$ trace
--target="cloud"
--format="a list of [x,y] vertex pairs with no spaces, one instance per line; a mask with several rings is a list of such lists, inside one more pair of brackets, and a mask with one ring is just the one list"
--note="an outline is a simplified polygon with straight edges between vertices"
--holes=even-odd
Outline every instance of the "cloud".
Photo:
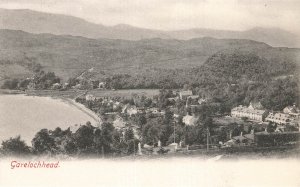
[[113,25],[122,23],[142,27],[157,29],[183,29],[199,27],[219,29],[226,29],[243,30],[255,27],[277,27],[295,32],[300,32],[300,1],[296,0],[287,0],[283,1],[275,0],[187,0],[111,0],[107,1],[91,0],[0,0],[0,7],[13,9],[18,8],[24,8],[47,12],[66,14],[83,18],[89,21],[106,25]]

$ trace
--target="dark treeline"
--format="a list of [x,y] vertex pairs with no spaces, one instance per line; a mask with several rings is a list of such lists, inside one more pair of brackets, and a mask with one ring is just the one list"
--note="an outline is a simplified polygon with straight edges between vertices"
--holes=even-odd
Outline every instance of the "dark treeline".
[[79,127],[76,132],[72,132],[70,128],[63,130],[58,127],[54,130],[42,129],[38,132],[32,140],[32,147],[27,146],[24,141],[20,139],[20,136],[2,142],[2,145],[0,151],[3,155],[9,156],[39,155],[57,155],[82,156],[92,155],[97,156],[101,156],[128,155],[136,152],[138,141],[134,136],[133,130],[130,128],[125,131],[124,135],[119,131],[114,128],[112,124],[108,123],[103,123],[100,128],[92,126],[88,121],[86,124]]
[[3,89],[16,89],[20,90],[31,89],[48,89],[53,88],[53,84],[58,83],[60,83],[60,78],[56,76],[54,72],[50,72],[38,71],[40,72],[35,72],[34,76],[30,78],[22,79],[10,79],[5,81],[1,87]]

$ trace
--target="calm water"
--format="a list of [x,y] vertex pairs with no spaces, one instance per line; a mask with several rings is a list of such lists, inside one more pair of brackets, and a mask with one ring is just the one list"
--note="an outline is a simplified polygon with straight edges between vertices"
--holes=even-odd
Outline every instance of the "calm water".
[[54,99],[47,97],[26,96],[22,95],[0,95],[0,141],[19,135],[21,135],[21,138],[27,142],[27,144],[32,145],[30,143],[36,132],[43,128],[51,129],[53,130],[58,126],[65,129],[76,124],[84,124],[89,120],[92,124],[96,124],[96,120],[79,108],[62,100],[58,99]]

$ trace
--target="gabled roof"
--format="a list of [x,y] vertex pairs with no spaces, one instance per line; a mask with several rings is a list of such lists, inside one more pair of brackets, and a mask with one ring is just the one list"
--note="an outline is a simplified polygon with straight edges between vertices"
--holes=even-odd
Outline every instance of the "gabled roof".
[[284,112],[289,113],[299,113],[300,111],[295,105],[293,106],[288,106],[283,109]]
[[259,102],[250,102],[249,107],[247,108],[252,109],[262,110],[263,108],[262,104]]

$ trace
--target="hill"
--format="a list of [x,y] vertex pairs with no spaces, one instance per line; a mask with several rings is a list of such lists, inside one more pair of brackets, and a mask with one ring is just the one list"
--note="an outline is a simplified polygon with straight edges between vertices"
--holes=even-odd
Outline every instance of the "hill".
[[266,43],[274,47],[300,47],[300,40],[299,36],[284,30],[276,28],[262,28],[259,27],[243,31],[218,30],[208,29],[201,29],[201,28],[185,30],[175,31],[170,31],[169,34],[172,38],[182,39],[184,40],[194,38],[205,37],[210,37],[222,39],[246,39],[258,41]]
[[224,39],[248,39],[263,42],[275,47],[300,47],[300,40],[298,36],[287,31],[275,28],[254,28],[249,30],[243,31],[218,30],[198,28],[194,29],[172,31],[154,30],[135,27],[128,25],[122,24],[114,26],[106,26],[99,24],[95,24],[76,17],[57,14],[44,13],[30,10],[14,10],[0,9],[0,29],[22,30],[26,32],[39,34],[40,33],[46,33],[60,35],[68,35],[79,36],[96,39],[99,38],[116,39],[133,40],[150,39],[154,38],[188,40],[193,38],[206,37],[210,37]]
[[35,33],[46,33],[60,35],[66,35],[81,36],[91,38],[125,39],[130,40],[137,40],[145,38],[169,38],[168,36],[164,36],[164,32],[134,27],[127,25],[106,26],[99,24],[95,24],[76,17],[64,15],[39,12],[25,9],[15,10],[0,9],[0,29],[22,30],[26,32]]
[[296,57],[299,53],[299,49],[279,48],[274,48],[266,44],[249,40],[223,39],[203,38],[187,40],[159,39],[147,39],[136,41],[121,40],[101,39],[92,39],[81,37],[63,35],[61,36],[49,34],[32,34],[21,31],[7,30],[0,30],[0,61],[1,73],[0,75],[2,79],[15,76],[27,76],[36,68],[41,68],[46,71],[52,71],[64,79],[71,77],[78,76],[84,71],[92,68],[91,72],[97,77],[110,75],[118,73],[135,75],[136,74],[142,74],[152,69],[187,69],[200,66],[212,55],[220,51],[241,50],[253,52],[269,60],[276,61],[289,61],[296,62]]

